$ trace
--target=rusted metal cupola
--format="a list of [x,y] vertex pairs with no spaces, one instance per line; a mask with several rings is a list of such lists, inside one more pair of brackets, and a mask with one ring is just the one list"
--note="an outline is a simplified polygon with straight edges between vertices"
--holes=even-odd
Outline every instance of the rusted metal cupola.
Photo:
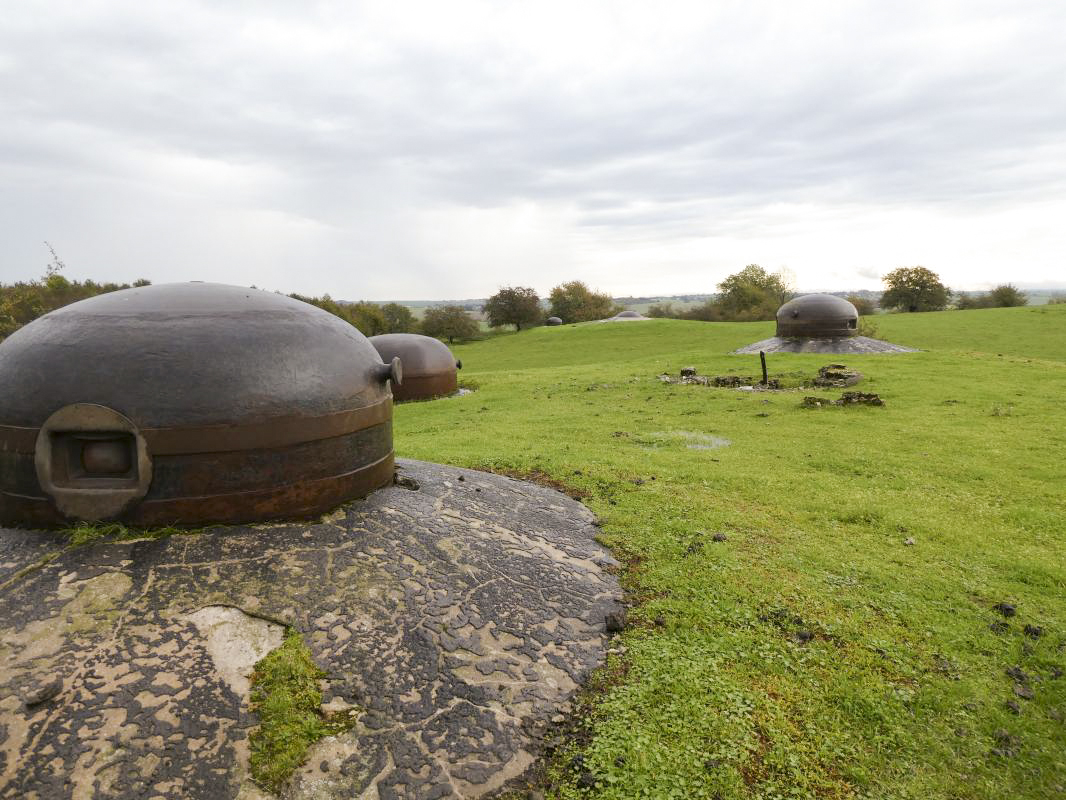
[[400,362],[384,364],[366,338],[351,325],[314,306],[266,291],[206,283],[137,287],[84,300],[45,315],[0,343],[0,523],[24,527],[65,525],[76,520],[117,520],[137,525],[243,522],[317,514],[389,483],[393,478],[392,401],[388,380],[400,380]]
[[858,313],[854,305],[846,299],[826,294],[810,294],[795,298],[782,305],[777,312],[777,336],[785,338],[829,338],[857,336]]
[[458,390],[457,370],[463,366],[442,341],[432,337],[407,333],[397,333],[373,336],[369,340],[383,361],[399,358],[403,365],[403,385],[393,387],[393,397],[397,402],[435,398],[451,394]]
[[558,326],[563,324],[562,318],[555,316],[551,316],[547,318],[546,323],[547,326]]

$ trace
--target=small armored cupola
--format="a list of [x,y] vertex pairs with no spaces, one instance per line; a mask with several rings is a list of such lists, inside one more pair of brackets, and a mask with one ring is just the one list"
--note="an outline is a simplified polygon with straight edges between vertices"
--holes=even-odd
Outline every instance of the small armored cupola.
[[458,390],[457,370],[461,368],[461,362],[457,361],[448,347],[438,339],[417,334],[398,333],[373,336],[369,340],[383,361],[388,362],[398,357],[403,365],[403,384],[392,388],[394,399],[399,402],[434,398],[452,394]]
[[551,326],[558,326],[563,324],[562,319],[556,316],[552,316],[547,318],[546,325]]
[[777,336],[785,338],[829,338],[857,336],[858,312],[852,303],[840,297],[824,294],[810,294],[793,299],[781,306],[776,314],[777,326]]
[[400,362],[383,363],[367,338],[349,324],[314,306],[270,292],[208,283],[146,286],[97,296],[46,314],[0,343],[0,524],[31,527],[64,525],[76,520],[117,520],[138,525],[233,523],[318,514],[389,483],[393,477],[392,402],[388,383],[400,379]]

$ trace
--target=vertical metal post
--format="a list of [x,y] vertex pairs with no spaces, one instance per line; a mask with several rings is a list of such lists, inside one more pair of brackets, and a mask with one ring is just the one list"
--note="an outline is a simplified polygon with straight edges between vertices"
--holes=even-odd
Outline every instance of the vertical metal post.
[[762,385],[766,386],[768,383],[768,375],[767,370],[765,352],[760,350],[760,357],[762,372]]

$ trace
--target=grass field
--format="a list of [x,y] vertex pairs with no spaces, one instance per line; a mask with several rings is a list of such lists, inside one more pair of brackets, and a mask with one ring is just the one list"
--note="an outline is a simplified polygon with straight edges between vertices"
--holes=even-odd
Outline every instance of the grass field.
[[[540,328],[455,348],[475,394],[397,408],[395,427],[399,455],[473,467],[542,473],[573,488],[602,519],[602,538],[624,562],[631,622],[578,723],[578,733],[550,759],[542,788],[549,796],[623,798],[1066,798],[1066,390],[1066,306],[878,316],[882,338],[922,348],[921,353],[843,358],[867,376],[857,388],[881,394],[886,407],[800,408],[803,394],[839,395],[840,389],[757,393],[660,383],[655,375],[693,364],[703,374],[758,374],[757,357],[726,355],[734,348],[772,335],[772,323],[701,323],[669,320]],[[770,371],[795,383],[834,358],[786,354],[769,356]],[[1017,609],[1009,618],[995,608],[1004,602]]]

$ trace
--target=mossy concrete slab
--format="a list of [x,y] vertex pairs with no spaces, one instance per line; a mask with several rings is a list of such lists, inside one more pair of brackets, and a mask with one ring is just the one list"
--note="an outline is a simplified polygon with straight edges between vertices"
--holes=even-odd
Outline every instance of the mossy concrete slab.
[[267,796],[248,777],[248,734],[259,722],[249,709],[246,672],[288,624],[299,631],[327,676],[322,685],[326,710],[356,709],[358,722],[350,731],[318,741],[283,793],[292,798],[389,797],[476,797],[496,790],[534,761],[538,731],[560,710],[589,671],[604,661],[606,615],[617,608],[622,593],[610,569],[615,562],[594,540],[593,517],[583,506],[555,491],[499,476],[418,462],[400,462],[407,487],[391,486],[316,523],[220,528],[193,535],[69,548],[47,561],[62,545],[53,535],[0,529],[0,548],[7,582],[0,594],[0,798],[247,798]]

